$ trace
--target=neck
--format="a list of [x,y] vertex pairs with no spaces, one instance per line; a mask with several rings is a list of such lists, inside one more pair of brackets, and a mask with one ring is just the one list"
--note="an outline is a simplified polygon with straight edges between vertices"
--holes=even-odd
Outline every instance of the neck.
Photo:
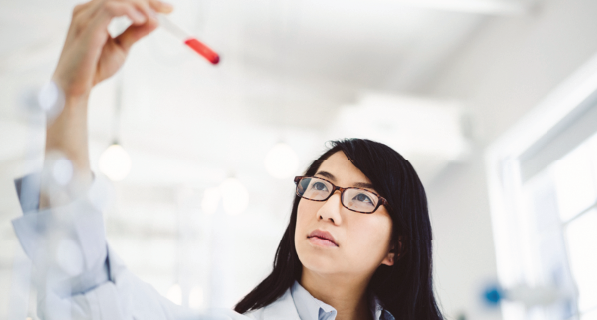
[[324,275],[316,273],[304,267],[303,268],[300,284],[314,297],[333,307],[337,310],[337,320],[371,319],[371,313],[369,308],[366,289],[369,281],[369,277],[363,279],[353,278],[349,276],[336,276]]

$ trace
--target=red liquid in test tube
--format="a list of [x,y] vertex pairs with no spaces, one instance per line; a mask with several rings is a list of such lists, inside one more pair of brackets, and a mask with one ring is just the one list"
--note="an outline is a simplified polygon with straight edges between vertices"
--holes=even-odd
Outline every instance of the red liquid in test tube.
[[199,54],[205,58],[213,64],[218,64],[220,60],[219,55],[212,50],[187,32],[182,29],[169,20],[166,16],[162,14],[158,14],[158,19],[161,27],[180,40],[186,45]]

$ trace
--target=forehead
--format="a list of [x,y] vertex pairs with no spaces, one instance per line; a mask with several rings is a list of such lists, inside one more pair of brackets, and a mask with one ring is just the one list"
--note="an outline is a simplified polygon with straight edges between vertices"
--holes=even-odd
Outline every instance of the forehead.
[[345,154],[344,152],[340,151],[334,154],[324,161],[322,163],[317,171],[318,172],[325,171],[332,174],[337,178],[335,182],[341,185],[351,185],[355,183],[370,183],[370,180],[356,167],[352,163]]

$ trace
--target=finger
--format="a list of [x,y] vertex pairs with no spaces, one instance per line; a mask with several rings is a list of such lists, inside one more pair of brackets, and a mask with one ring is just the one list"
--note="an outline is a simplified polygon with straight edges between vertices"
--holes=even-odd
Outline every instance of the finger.
[[101,8],[105,1],[99,0],[94,0],[83,4],[82,4],[80,8],[77,12],[73,12],[73,21],[77,21],[81,25],[85,25],[101,11]]
[[84,34],[85,37],[99,38],[104,39],[107,34],[107,28],[114,17],[126,16],[131,20],[134,25],[143,25],[147,20],[146,15],[135,7],[135,5],[130,2],[110,0],[105,1],[97,0],[91,2],[91,5],[84,11],[77,15],[73,23],[75,26],[74,34]]
[[126,16],[132,21],[134,25],[141,25],[147,22],[149,18],[147,14],[144,12],[131,1],[124,2],[114,1],[106,1],[104,5],[101,13],[96,17],[104,21],[106,26],[109,24],[112,18],[122,16]]
[[133,25],[143,25],[149,20],[144,14],[138,11],[133,3],[129,2],[122,2],[109,0],[104,2],[101,8],[97,14],[95,14],[91,20],[87,22],[81,34],[81,38],[90,43],[91,48],[95,48],[101,51],[101,48],[109,38],[109,35],[107,30],[108,26],[114,17],[122,16],[126,16],[133,21]]
[[134,3],[138,10],[142,11],[148,18],[148,22],[157,24],[158,22],[157,17],[157,13],[170,13],[173,8],[170,4],[156,0],[123,0],[128,1]]
[[153,31],[158,26],[157,22],[152,20],[143,25],[139,26],[132,25],[128,28],[120,35],[114,39],[115,43],[119,45],[125,52],[128,52],[133,44]]
[[173,8],[173,6],[169,3],[157,0],[149,0],[149,4],[153,10],[157,12],[164,13],[168,13],[172,12]]
[[137,9],[137,10],[141,12],[147,17],[147,21],[151,21],[153,23],[157,23],[156,11],[150,6],[147,0],[126,0],[133,4]]

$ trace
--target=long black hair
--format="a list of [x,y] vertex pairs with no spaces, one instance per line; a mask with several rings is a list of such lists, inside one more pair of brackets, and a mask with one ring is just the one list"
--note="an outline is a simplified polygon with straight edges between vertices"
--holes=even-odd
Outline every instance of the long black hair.
[[[432,281],[432,234],[425,191],[412,165],[394,150],[384,144],[362,139],[349,139],[331,142],[331,148],[309,166],[305,175],[315,175],[322,162],[341,150],[363,174],[369,178],[375,189],[389,202],[387,210],[393,222],[392,241],[396,249],[395,262],[392,266],[382,265],[376,270],[368,286],[368,292],[376,296],[384,308],[397,319],[420,320],[435,320],[443,318],[435,300]],[[276,253],[271,274],[266,278],[236,305],[235,310],[240,313],[265,307],[275,301],[301,277],[303,266],[297,254],[294,241],[298,206],[301,197],[295,196],[289,224],[281,240]]]

